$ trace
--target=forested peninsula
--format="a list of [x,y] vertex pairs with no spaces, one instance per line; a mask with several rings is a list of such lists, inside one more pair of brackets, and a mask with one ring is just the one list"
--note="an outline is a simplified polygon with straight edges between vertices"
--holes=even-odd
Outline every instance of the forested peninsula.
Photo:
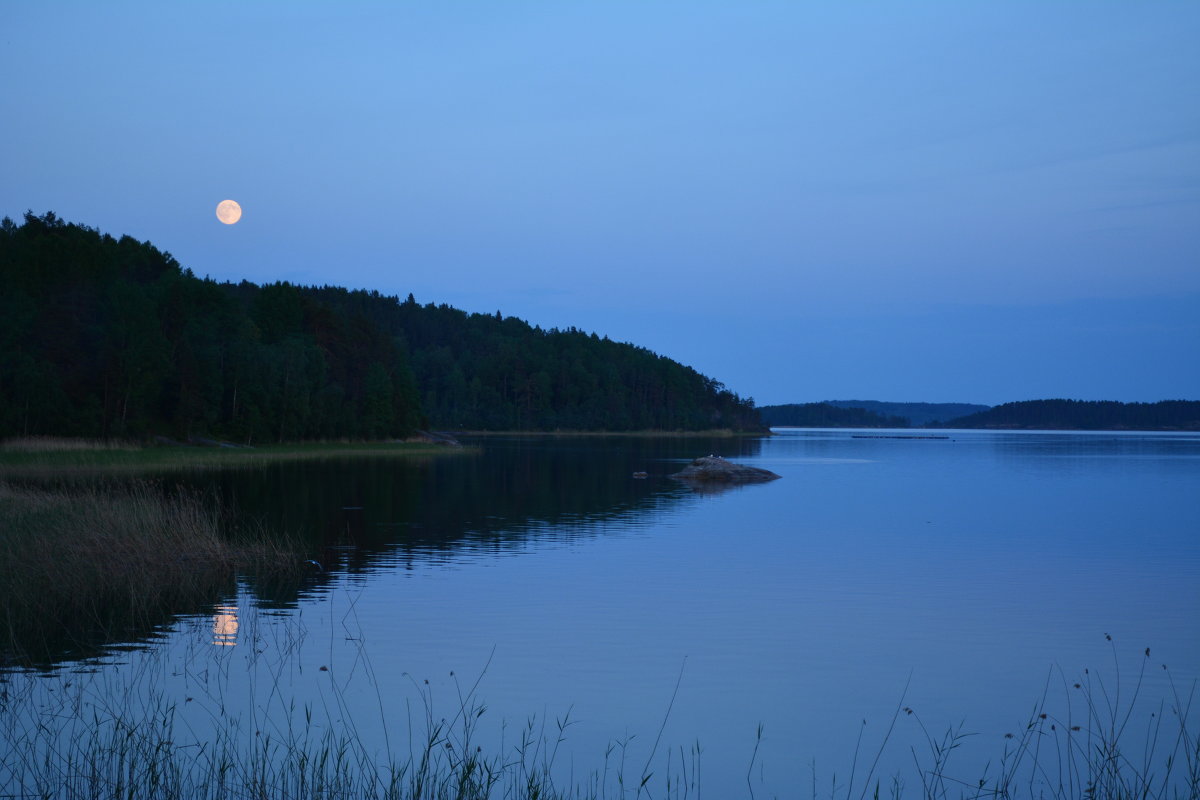
[[63,221],[51,212],[0,221],[0,434],[105,437],[209,437],[252,443],[321,439],[402,437],[420,428],[467,430],[687,431],[708,429],[761,430],[755,404],[689,367],[642,348],[577,330],[544,330],[517,318],[467,312],[447,306],[339,287],[218,282],[197,276],[152,244]]
[[1152,403],[1125,403],[1113,401],[1086,401],[1063,399],[1047,399],[1005,403],[984,411],[952,420],[945,427],[966,428],[1067,430],[1169,430],[1200,431],[1200,401],[1169,400]]
[[763,421],[770,426],[879,428],[942,427],[944,421],[987,410],[990,406],[965,403],[892,402],[865,400],[827,400],[822,402],[760,406],[758,410]]

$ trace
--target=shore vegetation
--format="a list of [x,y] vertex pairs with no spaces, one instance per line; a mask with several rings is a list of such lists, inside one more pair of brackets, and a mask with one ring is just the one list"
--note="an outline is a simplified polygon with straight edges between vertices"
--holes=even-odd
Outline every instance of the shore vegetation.
[[208,607],[234,591],[238,574],[285,576],[301,574],[305,568],[303,556],[295,545],[279,535],[237,528],[215,498],[182,489],[168,490],[147,481],[114,487],[96,484],[50,488],[0,483],[0,637],[0,663],[47,663],[85,643],[98,640],[118,641],[143,634],[176,615]]
[[217,446],[196,446],[180,444],[144,445],[130,441],[85,439],[61,437],[15,437],[0,442],[0,477],[62,477],[93,474],[148,474],[169,471],[258,467],[277,462],[348,458],[422,457],[459,452],[469,452],[470,448],[454,448],[422,441],[393,441],[369,442],[342,440],[270,445],[257,447]]

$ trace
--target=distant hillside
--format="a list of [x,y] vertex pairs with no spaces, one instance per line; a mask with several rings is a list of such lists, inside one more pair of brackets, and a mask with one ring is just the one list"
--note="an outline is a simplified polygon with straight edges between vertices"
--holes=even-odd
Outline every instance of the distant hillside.
[[823,427],[924,427],[984,411],[991,407],[985,405],[964,403],[919,403],[854,400],[830,400],[816,403],[762,406],[758,410],[764,423],[770,426]]
[[989,410],[990,406],[977,404],[961,403],[890,402],[858,400],[827,400],[827,404],[841,408],[861,408],[879,415],[905,418],[912,427],[925,427],[937,422],[943,422]]
[[809,403],[766,406],[758,408],[761,420],[769,426],[814,427],[896,428],[909,427],[908,420],[900,417],[886,416],[860,408],[841,408],[828,403]]
[[1060,399],[1050,399],[1007,403],[982,412],[952,420],[946,427],[963,428],[1081,430],[1177,430],[1200,431],[1200,401],[1162,401],[1155,403],[1124,403],[1112,401],[1083,401]]

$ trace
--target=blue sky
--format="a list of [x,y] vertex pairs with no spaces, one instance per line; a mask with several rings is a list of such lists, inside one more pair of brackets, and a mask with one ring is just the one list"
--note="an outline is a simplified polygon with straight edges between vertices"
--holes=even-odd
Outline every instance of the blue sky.
[[[0,38],[0,216],[52,210],[69,220],[151,241],[202,276],[341,285],[521,317],[547,328],[574,326],[647,347],[693,366],[762,404],[850,398],[994,403],[1044,397],[1127,400],[1200,399],[1200,100],[1200,4],[1193,2],[597,2],[321,3],[287,2],[71,3],[50,1],[6,7]],[[225,197],[242,203],[243,221],[224,227],[213,213]]]

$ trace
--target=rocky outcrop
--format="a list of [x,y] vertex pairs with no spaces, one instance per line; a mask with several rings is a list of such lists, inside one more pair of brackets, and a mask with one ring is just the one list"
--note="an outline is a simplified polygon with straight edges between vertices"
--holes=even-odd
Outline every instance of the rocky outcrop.
[[768,470],[734,463],[718,456],[710,455],[695,459],[686,468],[670,476],[680,481],[699,484],[727,484],[760,483],[777,479],[781,476]]

